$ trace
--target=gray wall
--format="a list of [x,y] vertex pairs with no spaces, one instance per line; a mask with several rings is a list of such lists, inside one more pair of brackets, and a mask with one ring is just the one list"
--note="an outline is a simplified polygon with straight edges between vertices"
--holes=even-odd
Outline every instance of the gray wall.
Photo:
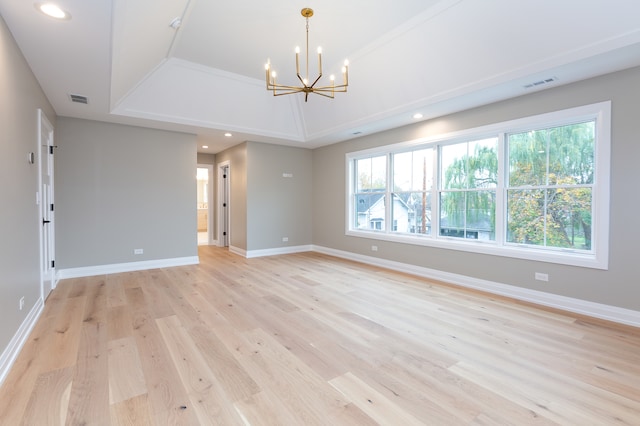
[[[247,210],[247,250],[258,250],[311,244],[312,238],[312,151],[306,149],[258,143],[248,144]],[[282,241],[282,237],[288,237],[287,243]],[[283,178],[283,174],[293,175]]]
[[[320,246],[372,256],[477,278],[640,311],[640,288],[635,264],[638,260],[640,233],[637,216],[640,211],[638,164],[640,157],[640,142],[638,101],[640,97],[640,67],[568,85],[475,109],[317,149],[313,152],[313,244]],[[411,245],[375,240],[379,252],[370,252],[372,240],[345,235],[345,153],[465,129],[607,100],[612,100],[612,143],[610,217],[610,250],[608,270],[589,269]],[[547,284],[533,279],[535,271],[549,273],[550,280]]]
[[[229,246],[243,250],[247,250],[247,143],[243,143],[216,154],[216,160],[217,164],[223,163],[228,161],[230,165],[230,192],[229,196],[230,212],[230,237]],[[214,168],[214,173],[217,177],[217,168]],[[217,199],[217,188],[214,198]],[[218,215],[216,205],[216,218]]]
[[[196,152],[195,135],[63,117],[59,117],[57,125],[57,145],[55,169],[56,189],[56,251],[57,269],[84,267],[131,262],[197,256],[196,203]],[[144,249],[143,255],[134,255],[133,251],[138,248]]]
[[[1,16],[0,18],[0,148],[0,269],[0,353],[2,353],[40,297],[39,238],[40,223],[36,196],[38,189],[38,167],[27,163],[28,152],[38,153],[37,109],[42,109],[51,123],[55,125],[55,114]],[[19,298],[25,296],[24,310],[19,311]]]
[[216,155],[214,154],[197,153],[197,163],[200,164],[206,164],[215,165],[216,163]]
[[[313,221],[312,206],[312,151],[307,149],[252,142],[246,142],[216,154],[216,164],[229,161],[230,165],[230,211],[231,215],[230,246],[247,251],[274,249],[291,246],[310,245],[312,240],[312,225]],[[290,174],[293,177],[283,177],[283,173]],[[282,241],[282,237],[288,237],[287,243]]]

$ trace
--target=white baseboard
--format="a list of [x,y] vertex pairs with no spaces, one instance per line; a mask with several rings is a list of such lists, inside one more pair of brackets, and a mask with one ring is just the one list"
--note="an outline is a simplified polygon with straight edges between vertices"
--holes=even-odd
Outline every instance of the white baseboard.
[[289,254],[312,251],[312,245],[303,245],[301,246],[293,246],[273,248],[269,249],[255,250],[245,251],[245,257],[248,258],[261,257],[285,254]]
[[18,355],[23,346],[44,309],[44,304],[42,298],[39,298],[34,306],[29,312],[27,316],[8,345],[0,356],[0,386],[3,383]]
[[84,267],[64,269],[57,270],[57,279],[63,279],[83,277],[100,275],[127,272],[178,266],[199,264],[199,256],[192,256],[190,257],[185,257],[144,261]]
[[290,254],[304,252],[313,251],[313,245],[302,245],[300,246],[291,246],[257,250],[249,250],[249,251],[232,246],[229,246],[229,251],[240,256],[247,258],[252,258],[269,256],[286,254]]
[[246,250],[233,246],[232,247],[230,244],[229,249],[230,252],[243,257],[247,257],[246,254],[247,253]]
[[515,299],[602,319],[633,326],[640,327],[640,312],[623,308],[553,294],[470,277],[466,276],[398,262],[319,246],[312,246],[313,251],[363,263],[378,266],[427,278],[441,281],[498,295],[506,296]]

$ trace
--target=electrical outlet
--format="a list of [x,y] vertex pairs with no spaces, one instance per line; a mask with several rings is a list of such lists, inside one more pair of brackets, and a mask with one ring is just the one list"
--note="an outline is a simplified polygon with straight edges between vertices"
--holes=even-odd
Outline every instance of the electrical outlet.
[[20,298],[19,303],[19,310],[23,310],[24,306],[25,300],[24,296]]
[[378,251],[378,247],[376,245],[372,245],[371,247],[371,251],[375,251],[374,252]]
[[288,237],[282,237],[282,242],[287,242],[289,241]]
[[143,249],[134,249],[134,253],[135,255],[139,255],[143,254]]
[[536,272],[535,274],[535,278],[536,280],[548,282],[549,280],[549,276],[547,275],[549,274]]

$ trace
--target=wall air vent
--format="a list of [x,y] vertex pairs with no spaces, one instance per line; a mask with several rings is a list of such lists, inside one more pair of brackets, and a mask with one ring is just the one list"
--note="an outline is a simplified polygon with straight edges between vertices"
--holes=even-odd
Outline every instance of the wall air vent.
[[524,85],[523,87],[527,89],[544,85],[554,82],[558,80],[557,77],[552,77],[543,79]]
[[85,96],[74,94],[69,94],[71,101],[77,103],[88,104],[88,98]]

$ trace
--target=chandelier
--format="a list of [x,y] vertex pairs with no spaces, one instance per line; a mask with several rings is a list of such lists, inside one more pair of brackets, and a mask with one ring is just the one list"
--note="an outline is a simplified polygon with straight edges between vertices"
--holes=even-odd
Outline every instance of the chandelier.
[[276,82],[276,72],[272,70],[270,60],[268,60],[265,66],[266,74],[266,86],[267,90],[272,91],[274,96],[278,96],[292,94],[301,92],[305,94],[305,102],[307,102],[309,93],[315,93],[322,96],[333,98],[336,92],[347,92],[348,82],[348,62],[346,59],[342,68],[343,83],[339,85],[335,85],[335,79],[334,75],[330,75],[330,85],[323,86],[317,85],[322,76],[322,50],[319,46],[317,50],[318,58],[318,75],[312,82],[309,78],[309,18],[313,16],[314,11],[310,8],[305,8],[301,10],[301,14],[306,20],[306,70],[304,78],[300,73],[300,48],[296,47],[295,52],[296,70],[296,74],[302,85],[298,86],[283,85]]

